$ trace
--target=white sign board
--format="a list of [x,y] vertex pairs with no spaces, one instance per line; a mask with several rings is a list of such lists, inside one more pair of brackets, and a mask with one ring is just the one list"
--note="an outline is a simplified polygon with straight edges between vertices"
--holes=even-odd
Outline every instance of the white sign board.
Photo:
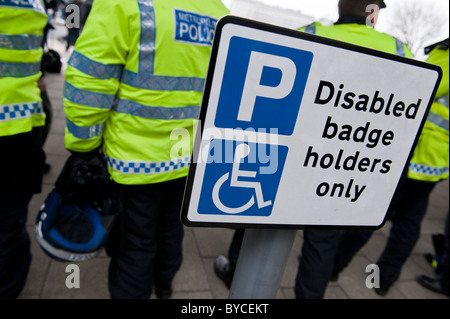
[[440,68],[421,62],[311,35],[235,17],[228,16],[218,22],[202,106],[197,140],[194,149],[182,213],[182,221],[189,226],[322,228],[361,227],[376,228],[382,225],[399,181],[417,140],[441,77]]

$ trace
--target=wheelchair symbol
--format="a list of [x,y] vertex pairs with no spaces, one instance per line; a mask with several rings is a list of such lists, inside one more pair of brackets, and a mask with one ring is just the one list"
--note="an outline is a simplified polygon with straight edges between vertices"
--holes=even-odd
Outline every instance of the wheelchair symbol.
[[255,178],[258,172],[254,171],[240,170],[240,161],[249,155],[250,151],[249,145],[242,143],[237,146],[234,158],[231,175],[230,187],[243,188],[250,188],[255,190],[255,194],[251,196],[248,202],[241,207],[233,208],[225,206],[220,200],[219,193],[221,187],[230,177],[230,173],[228,172],[221,176],[215,184],[212,192],[213,202],[216,207],[223,212],[229,214],[239,214],[251,208],[255,203],[255,196],[256,194],[256,201],[259,209],[272,205],[272,200],[264,201],[261,185],[259,182],[242,181],[238,180],[240,177]]

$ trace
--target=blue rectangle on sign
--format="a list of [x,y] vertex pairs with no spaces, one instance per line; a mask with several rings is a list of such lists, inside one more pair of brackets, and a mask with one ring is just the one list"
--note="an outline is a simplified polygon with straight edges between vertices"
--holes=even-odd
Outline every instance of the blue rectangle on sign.
[[200,196],[200,203],[198,209],[198,214],[257,216],[271,216],[289,147],[271,144],[243,142],[239,142],[231,140],[213,139],[210,143],[207,163]]
[[289,47],[234,36],[230,39],[230,43],[225,67],[215,120],[215,125],[222,128],[263,129],[267,131],[274,128],[278,130],[278,134],[291,135],[294,129],[307,80],[313,58],[314,53]]
[[174,9],[174,40],[180,42],[188,43],[196,45],[207,46],[211,46],[213,41],[216,25],[218,20],[209,16],[178,9]]

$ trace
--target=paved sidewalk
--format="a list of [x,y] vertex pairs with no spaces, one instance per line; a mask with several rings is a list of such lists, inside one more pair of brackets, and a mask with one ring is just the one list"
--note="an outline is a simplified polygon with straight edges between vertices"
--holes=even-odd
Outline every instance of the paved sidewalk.
[[[40,206],[51,189],[69,154],[64,145],[64,135],[65,119],[62,96],[64,81],[63,71],[61,74],[50,74],[46,76],[47,88],[53,107],[53,124],[45,148],[48,163],[52,166],[50,172],[44,176],[43,192],[34,196],[29,208],[28,229],[32,242],[32,251],[33,259],[27,282],[20,299],[98,299],[109,298],[107,286],[107,274],[109,259],[104,252],[94,260],[78,264],[80,269],[80,288],[67,288],[65,284],[67,276],[66,269],[67,264],[52,260],[43,253],[35,240],[33,227]],[[174,281],[174,293],[172,298],[183,299],[228,299],[228,290],[214,274],[213,265],[215,258],[219,255],[226,255],[233,233],[232,229],[208,228],[186,228],[184,243],[184,260],[181,268]],[[423,273],[433,275],[433,271],[424,258],[425,253],[434,252],[430,235],[443,232],[445,219],[449,208],[449,184],[447,180],[436,187],[430,199],[429,207],[422,225],[422,232],[419,241],[403,269],[400,278],[384,298],[389,299],[445,299],[448,297],[428,291],[415,281],[415,275]],[[367,265],[375,262],[384,246],[390,227],[389,221],[383,228],[375,233],[367,245],[362,249],[349,266],[343,272],[336,283],[330,283],[325,294],[325,299],[381,299],[372,289],[366,288],[365,281],[368,274],[364,272]],[[301,250],[303,235],[302,231],[298,231],[290,257],[276,299],[294,299],[293,287],[298,265],[298,256]],[[66,62],[70,54],[58,40],[50,41],[50,47],[59,50]]]

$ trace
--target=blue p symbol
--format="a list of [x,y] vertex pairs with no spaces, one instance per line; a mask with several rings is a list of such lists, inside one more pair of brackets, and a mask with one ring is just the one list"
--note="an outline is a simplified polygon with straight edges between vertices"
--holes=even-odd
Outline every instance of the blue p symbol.
[[219,99],[215,123],[216,127],[250,129],[264,129],[268,131],[273,128],[277,128],[280,135],[291,135],[294,129],[312,61],[314,55],[310,52],[273,44],[237,37],[231,37]]

